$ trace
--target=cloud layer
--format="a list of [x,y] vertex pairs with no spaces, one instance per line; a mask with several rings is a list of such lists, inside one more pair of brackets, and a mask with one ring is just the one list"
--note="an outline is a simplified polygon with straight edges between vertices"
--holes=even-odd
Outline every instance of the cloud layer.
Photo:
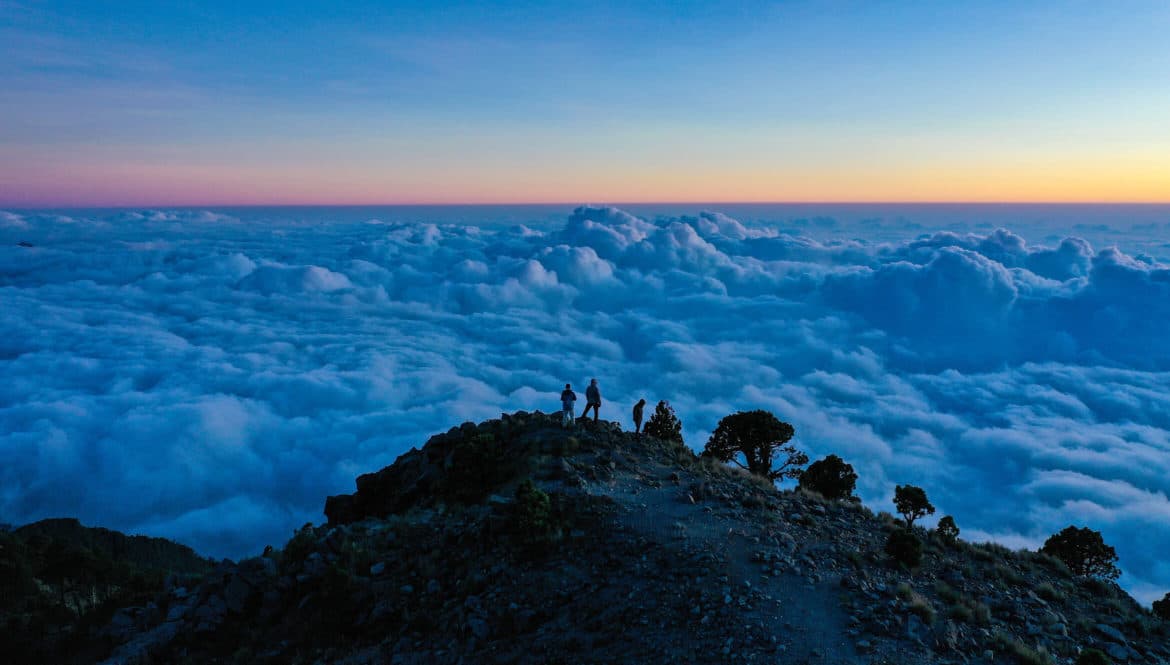
[[1146,602],[1170,589],[1170,528],[1170,394],[1170,346],[1163,323],[1170,318],[1170,274],[1162,226],[1072,228],[1028,226],[1029,241],[1007,229],[923,227],[912,220],[753,220],[747,224],[720,213],[657,217],[583,206],[558,225],[495,227],[478,219],[446,224],[409,221],[260,221],[211,212],[148,211],[85,218],[0,212],[0,488],[0,521],[17,523],[60,514],[128,531],[173,537],[214,555],[241,556],[284,541],[296,525],[319,520],[325,495],[351,490],[354,475],[381,467],[434,432],[515,409],[556,410],[559,386],[599,377],[607,401],[601,415],[624,421],[637,398],[672,400],[683,420],[688,443],[699,449],[720,417],[737,410],[766,407],[796,425],[798,443],[814,457],[837,452],[858,469],[861,496],[876,509],[889,509],[894,484],[921,484],[941,512],[953,514],[966,537],[1031,548],[1071,522],[1098,528],[1120,553],[1124,584]]

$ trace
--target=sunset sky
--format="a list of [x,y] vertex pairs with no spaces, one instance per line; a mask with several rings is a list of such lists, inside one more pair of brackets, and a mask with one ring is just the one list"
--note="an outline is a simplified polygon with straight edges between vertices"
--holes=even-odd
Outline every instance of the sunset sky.
[[273,204],[710,201],[1170,201],[1170,4],[1163,2],[800,3],[622,2],[143,2],[0,0],[0,207]]

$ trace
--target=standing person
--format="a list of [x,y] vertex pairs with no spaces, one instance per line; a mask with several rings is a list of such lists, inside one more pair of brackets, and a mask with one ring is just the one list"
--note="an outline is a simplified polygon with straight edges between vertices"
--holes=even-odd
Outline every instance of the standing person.
[[599,415],[599,408],[601,404],[601,395],[597,379],[593,378],[586,390],[586,399],[587,403],[583,413],[582,418],[586,418],[591,407],[594,413],[594,421],[597,422]]
[[643,417],[643,412],[646,401],[643,397],[633,406],[633,418],[635,425],[635,433],[640,436]]
[[562,408],[562,426],[567,427],[572,425],[574,417],[574,405],[577,398],[576,394],[571,390],[571,385],[567,383],[561,394]]

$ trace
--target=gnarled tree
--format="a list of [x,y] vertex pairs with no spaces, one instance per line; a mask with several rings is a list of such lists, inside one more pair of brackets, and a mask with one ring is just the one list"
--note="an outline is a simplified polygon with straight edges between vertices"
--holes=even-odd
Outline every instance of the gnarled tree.
[[[754,474],[774,482],[784,478],[799,478],[802,466],[808,462],[808,456],[788,443],[794,434],[794,428],[789,424],[778,419],[768,411],[755,410],[732,414],[721,419],[706,445],[703,455],[734,464]],[[777,452],[783,457],[780,465],[776,465]]]
[[1120,574],[1120,570],[1114,565],[1118,558],[1114,548],[1105,543],[1101,533],[1085,527],[1080,528],[1070,525],[1058,533],[1049,537],[1039,551],[1057,558],[1064,562],[1072,573],[1079,575],[1116,579]]

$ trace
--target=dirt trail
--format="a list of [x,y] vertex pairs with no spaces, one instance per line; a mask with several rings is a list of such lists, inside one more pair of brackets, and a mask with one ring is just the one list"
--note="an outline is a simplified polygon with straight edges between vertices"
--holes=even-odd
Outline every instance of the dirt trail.
[[795,574],[765,575],[757,558],[764,551],[786,552],[774,534],[785,527],[784,522],[754,525],[735,515],[737,509],[712,501],[692,501],[687,488],[699,478],[679,473],[678,468],[658,463],[633,469],[617,469],[609,479],[585,485],[583,492],[612,499],[620,508],[616,520],[633,533],[672,550],[682,557],[699,550],[714,553],[724,580],[717,584],[729,590],[747,624],[756,626],[765,639],[774,642],[777,659],[782,662],[827,664],[868,662],[848,639],[848,615],[837,600],[842,592],[839,578],[815,579]]

